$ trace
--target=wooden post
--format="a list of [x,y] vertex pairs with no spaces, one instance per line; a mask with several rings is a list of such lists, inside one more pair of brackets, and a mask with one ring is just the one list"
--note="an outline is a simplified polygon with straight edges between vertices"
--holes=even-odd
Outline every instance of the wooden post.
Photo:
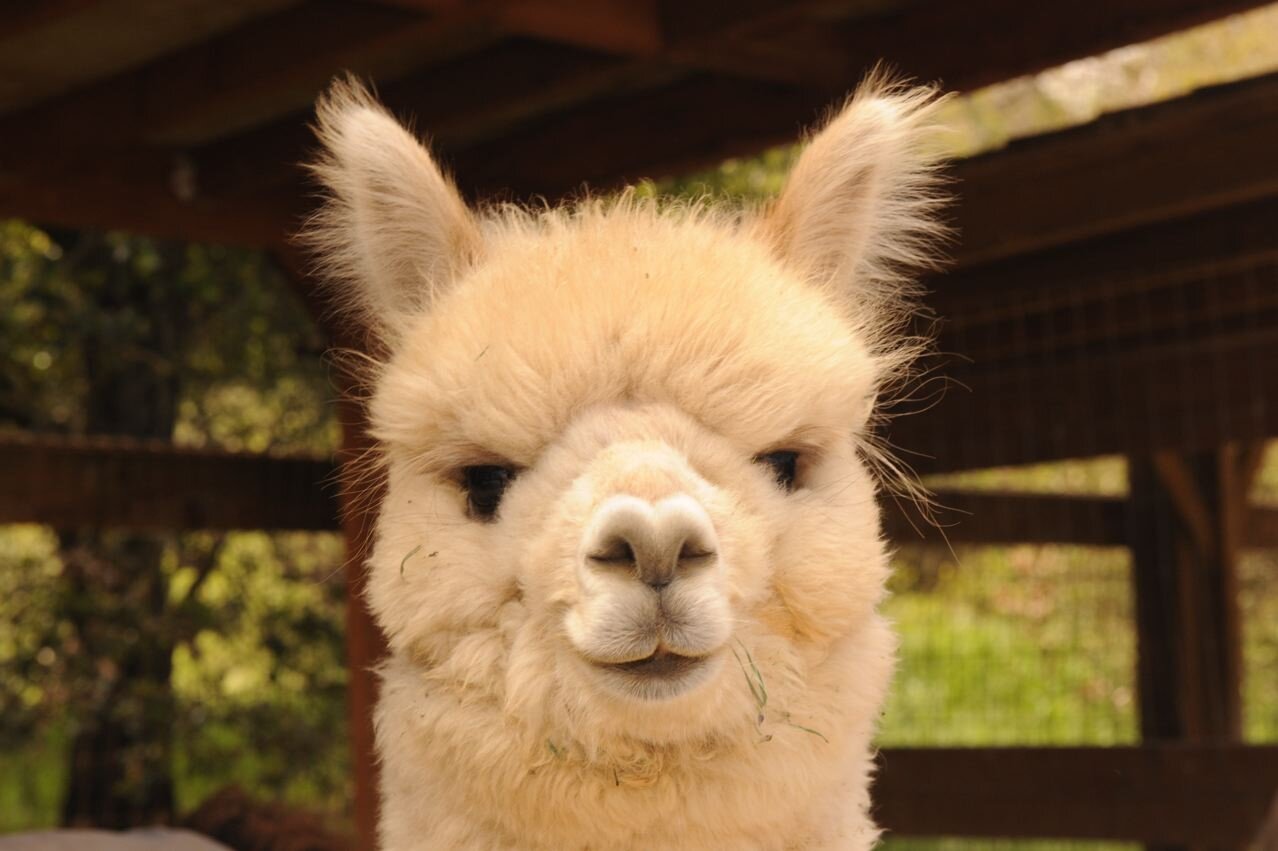
[[1236,574],[1237,557],[1247,515],[1246,500],[1256,453],[1228,444],[1210,452],[1168,453],[1129,458],[1130,507],[1128,525],[1135,590],[1138,649],[1138,685],[1141,737],[1148,741],[1231,742],[1241,738],[1241,647]]
[[379,770],[376,757],[373,721],[379,683],[373,667],[386,656],[386,639],[374,622],[364,600],[365,562],[372,539],[381,492],[380,483],[369,482],[367,470],[360,469],[370,445],[364,406],[345,392],[338,406],[343,436],[340,461],[343,469],[341,490],[342,528],[346,543],[347,616],[346,633],[348,680],[348,722],[354,779],[354,820],[360,849],[377,848]]
[[[353,375],[346,369],[337,369],[336,376],[340,396],[336,408],[342,431],[342,444],[340,449],[342,529],[346,544],[347,617],[346,630],[348,684],[348,730],[351,748],[354,791],[354,821],[359,849],[377,849],[379,778],[373,722],[379,683],[374,667],[387,655],[387,641],[368,610],[363,596],[366,582],[365,560],[372,542],[383,483],[372,477],[367,461],[373,442],[367,431],[367,413]],[[284,245],[276,248],[274,258],[335,349],[368,351],[370,335],[349,323],[338,321],[322,289],[307,273],[308,263],[292,246]]]

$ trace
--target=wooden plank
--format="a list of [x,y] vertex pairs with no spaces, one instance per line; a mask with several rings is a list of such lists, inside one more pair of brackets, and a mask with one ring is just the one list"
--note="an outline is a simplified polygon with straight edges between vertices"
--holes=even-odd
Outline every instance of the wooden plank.
[[454,13],[461,8],[480,9],[503,30],[514,35],[533,36],[553,42],[600,51],[628,55],[653,55],[662,47],[661,23],[655,0],[482,0],[466,4],[453,0],[377,0],[383,4],[409,9],[427,10],[439,15]]
[[884,500],[884,533],[895,545],[912,544],[944,545],[955,544],[1004,545],[1008,544],[1065,542],[1094,546],[1125,546],[1126,510],[1123,501],[1117,498],[1000,492],[942,490],[935,493],[934,525],[913,505],[903,501]]
[[1257,833],[1278,784],[1278,746],[1198,746],[1174,745],[1154,747],[989,748],[953,749],[885,749],[880,755],[880,768],[872,793],[876,817],[891,835],[1008,838],[1105,839],[1226,847],[1243,845]]
[[367,432],[367,418],[364,406],[349,393],[345,393],[337,406],[343,429],[343,442],[339,458],[343,467],[341,479],[342,530],[346,543],[345,569],[347,586],[346,624],[348,733],[351,747],[354,788],[354,825],[360,849],[378,848],[379,788],[380,770],[376,755],[374,716],[380,684],[376,669],[389,653],[386,638],[374,621],[365,601],[367,574],[366,560],[374,539],[376,519],[382,496],[382,483],[368,463],[368,453],[374,443]]
[[39,4],[19,3],[4,4],[4,21],[0,24],[0,44],[24,35],[35,29],[45,27],[100,4],[105,0],[45,0]]
[[1243,544],[1244,548],[1267,549],[1278,549],[1278,507],[1270,505],[1260,506],[1253,505],[1249,509],[1243,535]]
[[[1029,253],[973,265],[960,265],[928,279],[927,306],[944,319],[949,333],[1053,310],[1068,310],[1086,304],[1151,293],[1177,285],[1188,285],[1278,263],[1278,194],[1263,199],[1163,221]],[[1099,333],[1109,335],[1113,329],[1100,322]],[[978,231],[974,236],[985,241],[991,235]],[[1162,300],[1176,303],[1176,296],[1162,296]],[[970,192],[981,192],[981,186],[973,185]]]
[[[55,179],[38,174],[12,177],[0,173],[0,217],[21,217],[37,225],[46,224],[77,228],[117,229],[164,238],[253,247],[274,247],[299,230],[310,204],[298,191],[265,190],[248,199],[203,192],[197,167],[190,158],[150,154],[141,157],[107,157],[114,168],[64,171]],[[185,184],[188,173],[194,181],[194,197],[180,198],[174,187]]]
[[75,0],[11,0],[4,4],[0,34],[0,114],[58,96],[102,78],[121,73],[210,38],[256,16],[267,14],[298,0],[104,0],[83,2]]
[[956,209],[956,224],[962,235],[957,259],[966,264],[1021,253],[1152,222],[1267,197],[1278,193],[1278,163],[1270,153],[1278,147],[1278,73],[1207,89],[1160,104],[1106,116],[1086,126],[1013,143],[1005,149],[964,162],[954,170],[962,187],[962,201]]
[[[932,279],[928,306],[943,318],[937,350],[955,355],[933,362],[952,384],[935,408],[893,423],[893,442],[924,455],[919,470],[960,469],[1119,452],[1213,446],[1231,440],[1257,440],[1278,434],[1278,377],[1265,366],[1278,351],[1278,196],[971,267]],[[987,416],[991,404],[1000,406],[997,419]]]
[[1236,741],[1241,737],[1241,629],[1238,609],[1236,567],[1246,494],[1236,487],[1236,453],[1228,446],[1211,451],[1181,454],[1177,464],[1169,464],[1167,457],[1134,456],[1128,460],[1130,499],[1128,522],[1136,596],[1139,686],[1142,734],[1147,740]]
[[208,450],[181,449],[165,444],[124,440],[0,435],[0,470],[4,471],[4,487],[0,489],[0,523],[40,522],[63,528],[86,526],[149,529],[260,529],[333,530],[338,516],[332,464],[322,459],[241,454]]
[[[492,24],[465,10],[442,20],[402,11],[335,0],[312,0],[248,22],[227,33],[145,65],[102,80],[0,120],[0,133],[6,140],[2,162],[10,167],[30,157],[49,159],[48,139],[59,138],[57,158],[75,160],[94,150],[126,144],[189,146],[234,133],[278,116],[308,110],[316,95],[336,73],[347,70],[390,80],[414,69],[492,41],[497,36]],[[86,125],[97,129],[90,138],[82,133]]]
[[[337,459],[340,465],[341,526],[346,545],[346,624],[348,727],[354,783],[353,820],[360,848],[372,849],[378,847],[379,779],[374,718],[380,682],[375,670],[388,654],[388,643],[366,605],[367,559],[374,541],[377,514],[385,492],[384,468],[371,461],[377,445],[370,434],[363,382],[349,368],[335,370],[340,395],[335,410],[342,429],[342,445]],[[332,345],[348,352],[376,352],[371,333],[334,309],[333,294],[307,279],[307,263],[295,249],[283,248],[273,255],[287,279],[302,296],[307,308]]]
[[1171,345],[1113,358],[1097,355],[1059,363],[984,371],[956,366],[951,372],[956,382],[940,401],[924,413],[900,417],[891,422],[891,442],[909,451],[911,465],[922,474],[1134,451],[1207,448],[1222,441],[1264,439],[1278,434],[1278,376],[1262,365],[1278,362],[1278,339],[1217,340],[1183,346]]

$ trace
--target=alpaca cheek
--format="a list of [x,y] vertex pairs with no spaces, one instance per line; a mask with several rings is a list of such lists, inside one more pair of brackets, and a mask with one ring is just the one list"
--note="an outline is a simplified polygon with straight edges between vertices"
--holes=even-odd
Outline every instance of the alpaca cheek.
[[886,555],[877,538],[853,540],[831,536],[820,545],[810,547],[776,574],[775,585],[780,602],[793,618],[795,630],[801,638],[819,644],[825,644],[848,633],[873,612],[886,578]]

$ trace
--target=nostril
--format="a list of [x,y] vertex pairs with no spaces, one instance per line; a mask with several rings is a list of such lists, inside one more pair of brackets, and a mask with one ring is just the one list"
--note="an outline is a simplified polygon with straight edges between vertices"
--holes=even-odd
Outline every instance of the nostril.
[[636,560],[634,550],[630,542],[624,538],[618,537],[606,541],[603,547],[587,556],[592,560],[604,564],[627,565],[633,565]]
[[685,542],[679,552],[678,557],[680,564],[693,564],[702,562],[715,557],[716,553],[713,549],[699,544],[693,543]]

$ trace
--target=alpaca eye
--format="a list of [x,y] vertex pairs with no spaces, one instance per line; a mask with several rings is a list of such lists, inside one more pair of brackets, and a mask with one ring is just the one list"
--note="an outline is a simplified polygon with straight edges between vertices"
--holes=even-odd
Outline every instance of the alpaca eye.
[[487,521],[495,517],[506,489],[514,479],[516,474],[513,468],[497,465],[478,465],[462,468],[462,485],[467,494],[469,512],[474,518]]
[[795,451],[782,450],[757,455],[754,460],[769,467],[774,474],[778,486],[787,491],[793,491],[796,486],[799,453]]

